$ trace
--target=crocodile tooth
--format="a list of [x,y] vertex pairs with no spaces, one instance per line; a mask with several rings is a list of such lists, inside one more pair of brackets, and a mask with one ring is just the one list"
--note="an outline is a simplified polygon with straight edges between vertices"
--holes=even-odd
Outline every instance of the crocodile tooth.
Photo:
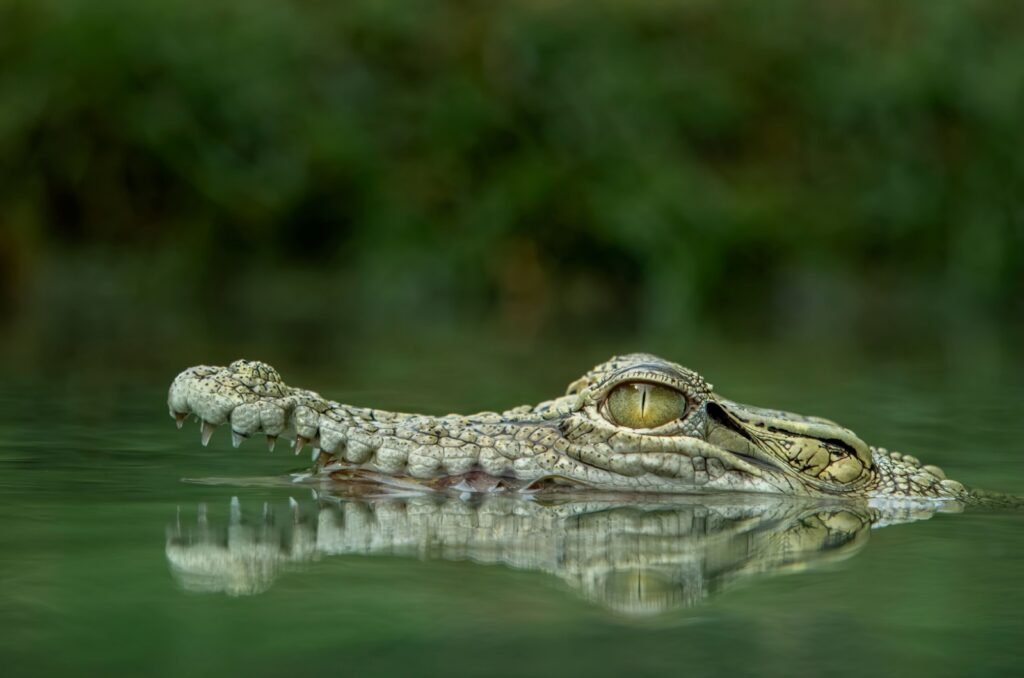
[[174,412],[173,414],[176,423],[176,427],[180,430],[183,426],[186,419],[189,413]]
[[312,449],[311,457],[313,463],[316,463],[321,452],[321,448],[314,446]]
[[201,443],[204,447],[207,446],[217,426],[206,421],[202,421],[201,430]]
[[272,453],[274,450],[275,444],[277,439],[277,435],[268,435],[266,436],[268,451]]
[[230,503],[230,518],[231,524],[236,525],[241,523],[241,511],[240,502],[237,496],[233,496]]
[[239,448],[241,444],[247,436],[236,431],[232,430],[231,434],[232,438],[232,444],[235,449]]
[[305,443],[309,442],[309,439],[304,437],[300,435],[297,435],[294,441],[294,447],[295,451],[294,453],[296,456],[299,455]]

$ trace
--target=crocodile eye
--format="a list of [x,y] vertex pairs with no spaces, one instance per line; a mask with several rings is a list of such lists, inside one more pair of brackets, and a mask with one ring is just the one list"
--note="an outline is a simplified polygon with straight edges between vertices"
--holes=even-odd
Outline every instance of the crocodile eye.
[[613,423],[631,428],[654,428],[680,418],[687,412],[687,398],[677,390],[660,385],[642,382],[632,382],[620,385],[613,389],[607,400],[607,414]]

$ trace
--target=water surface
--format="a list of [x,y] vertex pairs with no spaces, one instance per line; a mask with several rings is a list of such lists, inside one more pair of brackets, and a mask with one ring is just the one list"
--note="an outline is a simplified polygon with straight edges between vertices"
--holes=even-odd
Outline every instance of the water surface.
[[[412,500],[379,504],[352,502],[284,483],[195,484],[182,478],[283,478],[303,462],[251,443],[235,451],[223,432],[204,450],[194,424],[179,433],[165,413],[165,388],[173,373],[109,376],[99,371],[41,376],[20,370],[0,384],[0,648],[8,675],[67,675],[99,670],[160,675],[278,675],[284,671],[376,675],[797,675],[992,675],[1019,672],[1024,634],[1024,514],[1006,511],[881,517],[835,507],[731,498],[638,505]],[[969,485],[1024,493],[1022,385],[1011,369],[974,370],[933,364],[832,362],[799,356],[720,355],[672,356],[702,370],[727,397],[837,418],[874,443],[912,453]],[[484,380],[483,362],[456,356],[418,364],[411,357],[339,371],[280,366],[286,378],[347,401],[435,413],[499,408],[548,397],[602,356],[559,356],[520,370],[501,362]]]

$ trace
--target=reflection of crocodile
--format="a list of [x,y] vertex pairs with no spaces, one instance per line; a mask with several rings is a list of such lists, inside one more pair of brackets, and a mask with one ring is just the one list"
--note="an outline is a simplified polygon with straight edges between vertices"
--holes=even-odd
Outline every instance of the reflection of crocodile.
[[198,528],[184,531],[180,524],[169,530],[166,552],[174,576],[185,589],[236,595],[258,593],[268,588],[281,569],[326,555],[385,555],[492,563],[553,574],[586,598],[628,614],[646,614],[690,606],[729,585],[756,574],[796,570],[849,557],[863,548],[870,526],[929,517],[936,508],[955,509],[957,502],[921,504],[915,507],[876,509],[832,501],[756,496],[677,497],[666,503],[623,504],[597,500],[546,504],[516,495],[486,495],[469,502],[445,495],[418,495],[406,498],[322,501],[312,511],[293,504],[295,522],[282,531],[265,508],[263,520],[248,521],[236,500],[232,502],[230,523],[226,530],[212,526],[201,508]]
[[809,496],[841,496],[865,498],[922,497],[971,500],[972,496],[959,482],[946,479],[942,470],[911,457],[869,446],[852,432],[828,420],[743,405],[721,398],[699,374],[649,354],[636,354],[610,359],[571,384],[564,397],[499,413],[435,417],[360,408],[329,401],[314,392],[287,386],[273,368],[261,362],[239,360],[226,367],[195,366],[181,373],[170,386],[168,407],[180,426],[189,413],[202,421],[202,441],[206,445],[216,425],[230,423],[234,445],[257,433],[267,434],[271,447],[279,433],[295,434],[296,454],[306,445],[312,446],[316,477],[337,479],[401,479],[422,487],[455,487],[469,492],[574,485],[604,490],[669,493],[726,490]]

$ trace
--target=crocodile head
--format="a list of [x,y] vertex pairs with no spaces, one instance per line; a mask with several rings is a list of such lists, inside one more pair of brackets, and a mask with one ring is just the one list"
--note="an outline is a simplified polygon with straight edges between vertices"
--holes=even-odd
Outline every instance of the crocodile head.
[[851,431],[825,419],[743,405],[717,395],[710,384],[695,371],[646,353],[612,358],[569,386],[568,395],[581,399],[579,411],[565,418],[569,433],[580,427],[588,429],[577,437],[582,440],[580,461],[631,477],[649,473],[672,481],[672,485],[709,490],[744,490],[810,494],[842,494],[870,486],[878,479],[871,448]]
[[915,459],[868,446],[852,432],[828,420],[737,404],[718,395],[698,373],[650,354],[632,354],[605,361],[571,384],[563,397],[502,412],[434,417],[362,408],[327,400],[314,392],[287,386],[273,368],[261,362],[240,360],[226,367],[195,366],[180,374],[171,385],[168,404],[179,425],[190,412],[201,419],[204,445],[216,425],[230,423],[234,444],[261,432],[271,441],[284,432],[295,435],[296,453],[309,443],[314,453],[314,476],[344,480],[487,491],[569,485],[609,491],[688,492],[730,490],[812,496],[836,495],[860,497],[889,496],[956,498],[965,490],[935,467],[923,466]]

